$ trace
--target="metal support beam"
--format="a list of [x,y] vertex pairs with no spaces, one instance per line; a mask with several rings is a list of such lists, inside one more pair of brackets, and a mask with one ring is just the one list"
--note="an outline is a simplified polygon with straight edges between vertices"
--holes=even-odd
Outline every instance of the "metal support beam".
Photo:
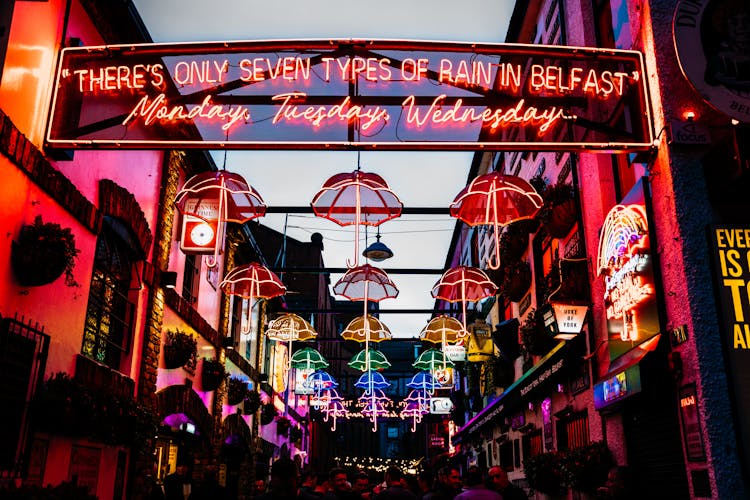
[[[312,267],[296,266],[294,267],[270,267],[269,269],[276,273],[323,274],[345,274],[349,269],[345,267],[327,267],[323,268],[317,267]],[[382,269],[389,275],[403,274],[422,275],[442,275],[446,269],[440,269],[394,268]]]
[[[402,215],[450,215],[450,209],[447,207],[402,207]],[[312,206],[268,206],[266,209],[266,213],[313,213]]]

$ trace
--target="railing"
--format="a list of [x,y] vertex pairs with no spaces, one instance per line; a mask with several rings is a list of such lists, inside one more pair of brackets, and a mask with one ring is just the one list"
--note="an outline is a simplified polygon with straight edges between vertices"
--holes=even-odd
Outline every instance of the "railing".
[[5,318],[0,321],[0,387],[4,400],[4,422],[0,429],[0,479],[4,480],[21,477],[24,471],[29,433],[29,409],[35,393],[42,385],[50,341],[50,337],[43,333],[43,329],[38,323],[16,318]]

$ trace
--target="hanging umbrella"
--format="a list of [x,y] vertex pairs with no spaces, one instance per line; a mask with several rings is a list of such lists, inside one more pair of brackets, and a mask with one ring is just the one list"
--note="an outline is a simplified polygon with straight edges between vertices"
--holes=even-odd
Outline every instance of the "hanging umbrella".
[[[267,337],[272,340],[284,342],[288,342],[288,349],[291,354],[292,351],[292,343],[295,341],[304,341],[312,339],[316,337],[317,333],[314,329],[304,318],[292,313],[284,313],[269,323],[266,333]],[[287,365],[287,370],[291,365],[291,358]]]
[[454,318],[444,315],[440,315],[431,319],[420,334],[420,339],[434,343],[440,343],[444,351],[446,344],[456,343],[468,335],[461,322]]
[[322,391],[337,388],[338,384],[332,376],[327,372],[323,370],[317,370],[308,376],[304,383],[305,387],[314,391],[316,395],[319,395]]
[[333,288],[334,292],[352,301],[366,301],[379,302],[385,299],[397,297],[399,292],[397,288],[384,271],[368,264],[366,264],[349,269],[337,282]]
[[213,260],[207,262],[208,267],[216,267],[219,245],[223,244],[224,237],[223,233],[226,222],[244,223],[258,217],[265,215],[266,205],[261,197],[245,180],[241,175],[223,170],[200,173],[190,178],[176,196],[174,202],[177,208],[182,214],[203,220],[207,220],[207,214],[211,214],[209,219],[218,221],[218,231],[215,241]]
[[269,323],[266,333],[269,339],[283,342],[304,341],[312,339],[316,337],[317,333],[311,325],[303,318],[293,313],[284,313]]
[[348,417],[349,413],[344,405],[342,400],[334,400],[321,410],[324,414],[324,421],[328,421],[329,417],[333,417],[332,431],[336,431],[337,418],[344,418]]
[[447,367],[455,367],[454,363],[446,357],[446,356],[442,351],[432,348],[421,353],[415,361],[412,366],[420,370],[424,370],[434,372],[436,363],[442,365],[443,369]]
[[379,320],[373,316],[368,314],[365,322],[363,317],[359,316],[352,320],[340,335],[346,340],[351,340],[362,343],[379,342],[392,339],[392,335],[388,327]]
[[389,368],[391,364],[382,352],[377,350],[369,350],[369,354],[366,350],[363,350],[358,353],[349,361],[348,366],[359,371],[380,370]]
[[220,284],[220,288],[224,293],[237,296],[248,300],[247,327],[242,329],[242,333],[248,333],[250,329],[251,308],[255,299],[268,299],[280,296],[286,293],[286,288],[277,275],[259,263],[251,263],[246,265],[240,266],[235,268],[228,273],[225,278]]
[[433,298],[445,300],[452,303],[461,301],[463,312],[462,318],[463,330],[466,331],[466,301],[475,302],[487,297],[493,296],[497,292],[497,287],[487,276],[484,272],[477,268],[464,266],[459,266],[448,269],[434,286],[431,293]]
[[358,266],[359,246],[359,225],[378,226],[386,221],[400,216],[403,205],[396,195],[391,191],[383,178],[376,174],[363,172],[358,169],[350,173],[340,173],[333,176],[326,181],[319,192],[314,196],[311,205],[316,216],[326,218],[342,226],[355,225],[355,239],[354,266]]
[[369,417],[373,424],[373,432],[377,432],[377,421],[378,417],[383,417],[388,416],[390,412],[387,407],[390,402],[390,400],[380,388],[373,388],[364,393],[358,400],[358,406],[361,407],[361,412],[364,416]]
[[[370,331],[374,330],[376,337],[382,332],[386,332],[380,340],[385,340],[391,338],[390,331],[376,319],[376,329],[372,328],[373,319],[368,313],[368,301],[378,302],[388,298],[394,298],[398,296],[398,290],[385,272],[378,268],[366,264],[348,270],[338,281],[334,286],[334,292],[353,301],[363,301],[363,309],[362,325],[364,329],[361,335],[355,324],[356,319],[350,323],[352,334],[357,339],[360,335],[365,343],[365,351],[369,353],[369,342],[374,339]],[[346,340],[349,330],[349,326],[342,335]],[[365,359],[366,366],[369,363]]]
[[436,389],[441,387],[441,385],[434,377],[429,371],[423,371],[414,375],[410,381],[406,386],[412,389],[417,389],[431,393]]
[[492,225],[494,229],[495,251],[494,262],[490,259],[488,266],[492,269],[498,269],[500,262],[499,242],[500,228],[517,220],[533,218],[543,203],[543,199],[527,181],[519,177],[501,174],[497,171],[477,177],[456,196],[450,207],[451,216],[458,218],[470,226],[487,225]]
[[291,366],[297,368],[318,370],[329,366],[329,364],[317,350],[309,347],[307,347],[295,352],[291,357],[290,362]]
[[354,385],[356,387],[364,389],[369,392],[373,389],[382,389],[390,386],[391,385],[380,372],[369,370],[362,374]]
[[425,391],[415,389],[415,390],[410,391],[409,395],[404,399],[402,403],[404,407],[399,414],[402,419],[412,417],[412,432],[416,431],[416,426],[421,420],[423,415],[429,412],[429,399],[424,392]]

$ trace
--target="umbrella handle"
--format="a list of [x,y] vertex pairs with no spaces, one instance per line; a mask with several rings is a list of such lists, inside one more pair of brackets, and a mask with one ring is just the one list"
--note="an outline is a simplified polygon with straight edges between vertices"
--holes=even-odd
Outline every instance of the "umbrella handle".
[[489,269],[496,270],[500,269],[500,261],[499,238],[500,240],[498,231],[499,227],[497,220],[495,220],[494,227],[494,241],[495,245],[494,254],[494,263],[491,257],[487,263]]
[[241,326],[241,333],[246,334],[250,333],[251,329],[252,310],[252,306],[253,296],[251,295],[248,301],[248,306],[246,318],[246,325]]

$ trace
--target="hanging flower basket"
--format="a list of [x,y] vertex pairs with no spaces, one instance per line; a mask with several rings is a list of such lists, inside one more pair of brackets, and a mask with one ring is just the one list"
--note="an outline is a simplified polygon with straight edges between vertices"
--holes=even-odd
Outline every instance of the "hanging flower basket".
[[277,424],[276,431],[278,435],[284,436],[288,434],[291,426],[290,420],[286,417],[282,416],[277,416],[275,419]]
[[44,223],[40,214],[35,219],[33,224],[23,226],[20,232],[18,240],[11,243],[11,262],[14,274],[19,284],[23,286],[40,286],[54,282],[64,273],[66,286],[78,286],[73,274],[76,258],[80,252],[75,245],[75,237],[70,228],[62,228],[58,223]]
[[511,302],[516,302],[520,301],[529,289],[531,285],[532,277],[531,269],[527,261],[524,260],[515,262],[508,262],[503,265],[503,277],[501,291]]
[[228,379],[227,392],[227,396],[228,404],[233,405],[237,405],[244,401],[249,392],[246,380],[238,377],[231,377]]
[[593,493],[606,482],[608,472],[615,464],[609,449],[604,442],[593,442],[586,446],[568,451],[562,463],[563,468],[567,475],[570,486],[577,491]]
[[262,405],[261,410],[261,414],[260,421],[261,425],[267,425],[273,422],[276,417],[279,414],[273,404],[268,403]]
[[243,409],[244,413],[248,415],[252,415],[257,412],[261,405],[261,401],[260,394],[256,391],[248,391],[245,399],[243,405]]
[[166,369],[175,369],[186,365],[189,361],[194,360],[197,354],[197,339],[191,334],[179,329],[167,330],[163,350],[164,348],[164,364]]
[[541,453],[528,458],[523,461],[524,473],[530,487],[539,492],[552,496],[559,496],[564,494],[565,490],[564,472],[562,466],[562,462],[563,456],[559,453],[555,451],[551,452]]
[[302,430],[300,427],[294,426],[295,427],[291,427],[289,437],[290,441],[294,443],[300,443],[303,435]]
[[529,182],[542,194],[544,201],[543,205],[537,214],[538,219],[552,237],[557,238],[561,238],[567,235],[577,220],[578,214],[578,208],[575,190],[572,185],[565,183],[559,183],[552,185],[547,184],[546,180],[540,177],[536,177]]
[[530,234],[537,230],[539,223],[535,220],[526,219],[510,223],[503,232],[499,241],[501,262],[518,261],[528,249]]
[[226,378],[227,374],[224,365],[215,359],[203,358],[201,373],[201,378],[202,388],[204,392],[216,390]]

